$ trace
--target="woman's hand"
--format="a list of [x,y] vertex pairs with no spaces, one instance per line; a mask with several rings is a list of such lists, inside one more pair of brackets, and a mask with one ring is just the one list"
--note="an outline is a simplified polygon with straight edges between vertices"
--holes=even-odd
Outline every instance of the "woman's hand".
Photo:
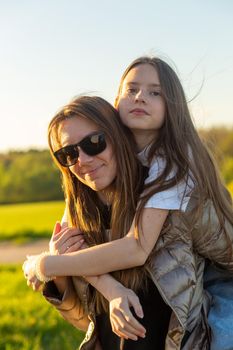
[[[53,232],[53,234],[50,240],[49,245],[50,253],[56,255],[64,254],[69,253],[83,249],[88,247],[85,242],[82,235],[79,230],[74,228],[62,227],[60,223],[56,222]],[[61,294],[65,291],[67,283],[67,277],[57,277],[54,281],[58,289]]]
[[115,296],[109,303],[109,308],[110,320],[113,332],[122,338],[127,339],[137,340],[139,336],[143,338],[145,337],[146,330],[138,321],[131,312],[130,308],[133,308],[134,312],[139,318],[143,318],[143,311],[139,299],[135,293],[130,289],[126,288],[121,285],[117,290],[118,296]]
[[82,234],[81,234],[79,229],[75,228],[70,228],[68,227],[62,228],[59,222],[58,221],[55,225],[52,237],[51,238],[49,244],[50,253],[54,255],[57,255],[69,253],[77,251],[80,249],[87,248],[87,245],[86,245]]

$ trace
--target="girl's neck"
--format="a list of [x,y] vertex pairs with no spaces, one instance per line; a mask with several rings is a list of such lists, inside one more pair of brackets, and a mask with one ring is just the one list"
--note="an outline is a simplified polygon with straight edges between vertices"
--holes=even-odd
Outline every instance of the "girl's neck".
[[154,141],[155,141],[158,135],[158,130],[157,132],[154,130],[143,130],[139,129],[141,130],[132,130],[137,146],[137,152],[139,152],[143,150],[143,149]]

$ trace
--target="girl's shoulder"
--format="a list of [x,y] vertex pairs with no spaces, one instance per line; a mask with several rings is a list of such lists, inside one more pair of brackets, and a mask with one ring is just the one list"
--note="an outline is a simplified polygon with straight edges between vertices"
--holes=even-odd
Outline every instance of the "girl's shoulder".
[[[194,188],[194,184],[190,175],[191,174],[187,174],[187,177],[178,183],[171,187],[167,189],[160,192],[157,192],[153,195],[150,198],[144,207],[151,208],[155,208],[173,210],[178,210],[185,211],[187,206],[190,199],[191,194]],[[153,187],[153,182],[161,175],[164,170],[166,166],[166,159],[161,156],[157,156],[152,159],[150,164],[148,176],[145,181],[145,184],[150,184],[150,182]],[[176,170],[174,166],[166,178],[166,180],[169,180],[176,176]]]

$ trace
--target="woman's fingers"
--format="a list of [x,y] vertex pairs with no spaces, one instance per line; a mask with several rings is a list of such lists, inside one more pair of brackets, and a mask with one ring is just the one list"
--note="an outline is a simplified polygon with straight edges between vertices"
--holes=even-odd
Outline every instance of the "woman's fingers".
[[72,252],[79,249],[83,243],[83,236],[78,229],[74,228],[65,228],[62,230],[54,236],[52,238],[50,241],[50,251],[54,254],[63,254],[68,252]]
[[77,251],[82,248],[82,244],[83,245],[85,241],[84,240],[81,236],[77,242],[73,243],[71,240],[70,244],[68,241],[64,243],[68,245],[65,248],[65,253],[69,253]]
[[53,237],[57,235],[61,230],[61,225],[59,221],[58,220],[55,224],[52,235]]

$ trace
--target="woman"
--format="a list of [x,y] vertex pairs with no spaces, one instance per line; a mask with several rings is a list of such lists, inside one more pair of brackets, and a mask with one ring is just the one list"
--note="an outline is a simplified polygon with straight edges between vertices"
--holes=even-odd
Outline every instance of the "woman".
[[[141,174],[141,169],[133,151],[134,144],[131,133],[122,126],[116,110],[105,101],[100,98],[83,96],[75,100],[59,112],[50,123],[49,130],[50,147],[53,155],[62,172],[70,218],[70,222],[74,227],[79,227],[88,245],[94,245],[106,242],[110,240],[118,240],[128,232],[132,223],[138,197],[144,180]],[[44,293],[50,300],[54,302],[54,296],[63,295],[59,308],[64,317],[79,328],[84,329],[86,325],[86,314],[97,324],[101,344],[105,350],[111,345],[116,349],[120,349],[120,339],[112,333],[108,313],[108,306],[103,297],[96,292],[89,291],[89,295],[84,298],[82,292],[82,304],[74,302],[83,290],[83,281],[73,278],[73,284],[68,280],[57,278],[54,283],[47,284]],[[157,347],[163,347],[171,311],[169,307],[164,303],[157,290],[147,276],[144,267],[117,272],[113,275],[125,286],[138,291],[143,305],[143,299],[149,296],[151,300],[151,307],[144,311],[144,318],[143,322],[147,325],[153,315],[154,321],[151,328],[147,326],[147,338],[144,337],[145,329],[138,324],[138,334],[142,337],[135,343],[129,340],[125,342],[123,349],[149,349],[153,344]],[[109,276],[100,276],[94,284],[109,301],[122,295],[123,286]],[[156,326],[155,312],[159,308],[164,318]],[[127,290],[127,296],[131,304],[137,306],[137,299],[134,303],[134,295]],[[111,223],[111,235],[106,236],[106,228],[108,229]],[[62,234],[62,241],[68,242],[64,238],[65,229]],[[143,290],[147,285],[148,294]],[[111,216],[108,206],[112,206]],[[54,294],[55,284],[58,289]],[[54,304],[59,304],[58,297]],[[112,258],[118,259],[113,253]],[[60,234],[55,232],[54,237]]]

